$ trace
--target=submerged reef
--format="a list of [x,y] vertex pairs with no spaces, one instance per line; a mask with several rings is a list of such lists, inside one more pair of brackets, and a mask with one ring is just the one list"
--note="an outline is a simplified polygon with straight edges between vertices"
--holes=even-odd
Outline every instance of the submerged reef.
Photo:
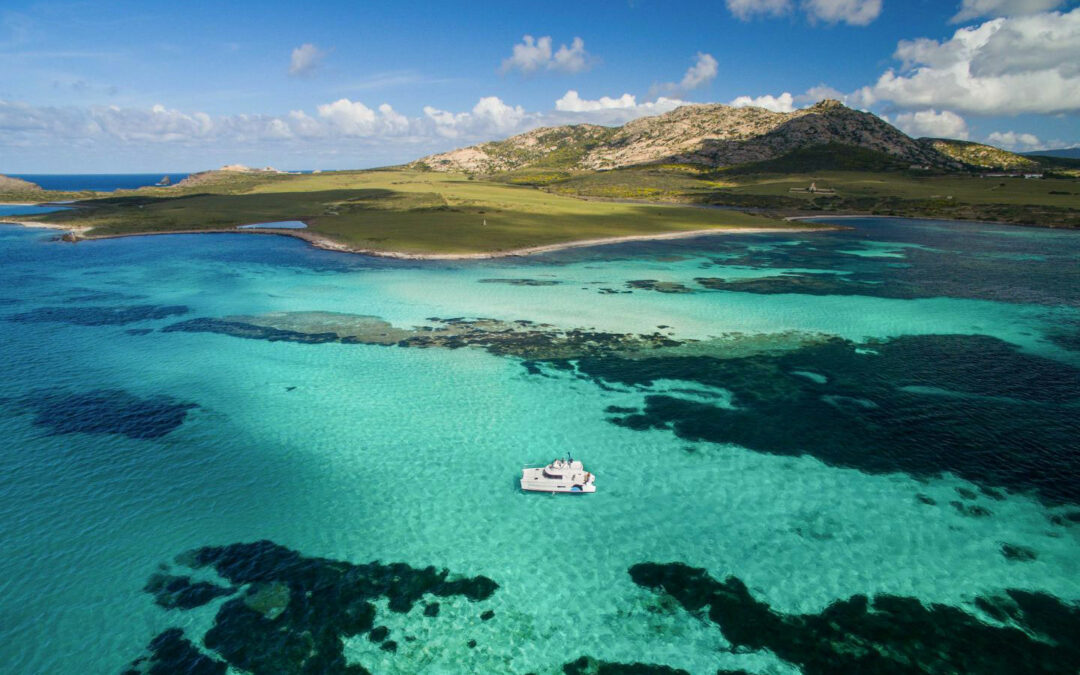
[[[686,356],[581,358],[576,361],[576,373],[604,385],[648,387],[657,379],[680,380],[731,391],[733,405],[721,406],[705,400],[668,393],[647,395],[641,411],[611,416],[612,422],[634,430],[669,429],[685,440],[733,443],[761,452],[793,456],[809,454],[829,464],[876,473],[900,471],[922,478],[950,471],[982,486],[1035,491],[1047,501],[1080,503],[1080,456],[1070,450],[1080,436],[1080,369],[1026,353],[996,338],[974,335],[927,335],[903,337],[862,346],[839,338],[806,344],[798,349],[725,358],[710,355]],[[991,516],[989,508],[956,502],[958,511],[970,517]]]
[[769,650],[778,657],[798,666],[805,675],[832,675],[878,673],[964,673],[975,674],[1022,673],[1073,673],[1080,667],[1080,608],[1067,605],[1051,595],[1009,589],[1001,596],[977,599],[976,606],[1002,625],[992,625],[959,608],[938,604],[925,605],[915,598],[889,595],[857,596],[835,602],[817,614],[785,614],[754,598],[743,582],[734,576],[717,582],[705,570],[678,563],[643,563],[632,566],[628,573],[637,585],[670,595],[688,611],[705,615],[737,650]]
[[675,294],[688,293],[694,292],[690,288],[681,283],[666,281],[661,281],[650,279],[644,279],[642,280],[632,280],[625,283],[628,288],[644,290],[651,290],[663,293]]
[[645,334],[626,334],[577,329],[564,330],[545,324],[537,324],[527,321],[504,321],[492,319],[430,318],[430,325],[401,329],[376,317],[324,312],[279,312],[253,316],[234,316],[221,319],[207,318],[192,319],[165,327],[164,332],[212,332],[243,338],[316,344],[333,342],[423,348],[435,347],[453,349],[472,346],[483,348],[494,354],[533,359],[558,359],[675,346],[682,344],[659,333]]
[[485,278],[477,280],[479,283],[496,284],[504,284],[518,286],[552,286],[559,285],[563,282],[557,280],[549,279],[515,278]]
[[22,323],[42,323],[51,322],[87,326],[124,325],[142,321],[163,319],[188,313],[188,307],[181,305],[122,305],[120,306],[75,306],[43,307],[5,317],[10,321]]
[[702,277],[694,280],[706,289],[764,294],[797,294],[822,296],[827,295],[865,295],[898,299],[912,299],[925,296],[910,285],[897,281],[893,281],[886,285],[859,277],[822,272],[823,273],[784,273],[776,276],[753,278],[742,278],[727,280],[722,278]]
[[75,287],[69,289],[62,294],[66,302],[83,303],[100,302],[98,303],[127,301],[145,299],[147,296],[133,294],[111,290],[103,290],[81,287]]
[[617,663],[597,660],[588,656],[583,656],[576,660],[563,665],[562,672],[566,675],[690,675],[687,671],[662,665],[638,663]]
[[167,434],[183,424],[189,410],[197,408],[196,404],[177,400],[165,394],[142,398],[120,389],[104,389],[78,393],[49,390],[39,390],[12,400],[16,412],[28,411],[32,413],[34,425],[48,428],[52,434],[83,433],[106,434],[119,434],[138,439],[155,439]]
[[185,637],[182,629],[172,628],[163,632],[151,640],[148,646],[149,655],[137,658],[120,675],[225,675],[229,669],[227,664],[204,654],[189,640]]
[[[924,223],[900,219],[892,221],[857,222],[855,230],[834,232],[821,236],[806,233],[798,242],[761,235],[756,238],[760,245],[749,246],[737,240],[716,238],[709,243],[713,262],[702,267],[706,270],[713,266],[778,270],[778,277],[727,280],[703,272],[697,282],[712,289],[756,293],[798,293],[812,295],[861,295],[900,299],[942,297],[979,299],[1015,303],[1080,307],[1080,266],[1076,265],[1068,246],[1054,251],[1038,235],[1030,239],[1016,233],[982,232],[977,224]],[[840,268],[845,274],[834,274]]]
[[[358,675],[370,672],[360,664],[346,664],[343,639],[366,634],[386,651],[397,651],[397,642],[386,641],[389,631],[383,626],[375,627],[376,598],[387,597],[390,612],[407,613],[426,596],[442,597],[463,596],[474,603],[488,599],[499,585],[486,576],[460,577],[429,567],[418,569],[403,563],[384,564],[376,562],[361,564],[306,556],[269,541],[199,548],[177,557],[178,563],[193,569],[211,569],[234,586],[229,588],[205,582],[193,583],[187,576],[153,575],[145,588],[160,606],[190,610],[224,595],[235,596],[223,602],[202,642],[216,657],[204,656],[176,628],[161,634],[150,643],[151,657],[134,661],[131,673],[224,673],[225,665],[257,675],[275,673],[345,674]],[[437,620],[437,612],[426,611],[424,620]],[[439,607],[437,602],[429,602],[426,607]]]
[[165,574],[156,574],[151,576],[144,588],[145,591],[154,595],[156,604],[167,609],[190,609],[204,605],[216,598],[233,594],[236,589],[224,587],[205,581],[195,582],[188,576],[173,576]]

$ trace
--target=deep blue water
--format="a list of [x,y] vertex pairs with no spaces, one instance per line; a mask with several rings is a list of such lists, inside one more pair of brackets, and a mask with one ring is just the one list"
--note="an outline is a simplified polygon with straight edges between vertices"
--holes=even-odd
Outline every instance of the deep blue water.
[[[292,238],[232,234],[162,236],[60,244],[51,233],[0,225],[0,664],[13,673],[123,672],[232,672],[389,673],[594,673],[599,661],[658,664],[692,673],[1076,673],[1080,655],[1080,233],[964,223],[862,218],[845,232],[729,236],[579,249],[530,258],[455,263],[399,261],[321,251]],[[597,494],[565,498],[521,493],[514,484],[523,464],[548,461],[569,451],[597,476]]]
[[161,172],[150,174],[7,174],[13,177],[33,182],[44,189],[74,191],[88,190],[109,192],[121,189],[135,189],[156,184],[167,174],[174,185],[190,174],[184,173]]

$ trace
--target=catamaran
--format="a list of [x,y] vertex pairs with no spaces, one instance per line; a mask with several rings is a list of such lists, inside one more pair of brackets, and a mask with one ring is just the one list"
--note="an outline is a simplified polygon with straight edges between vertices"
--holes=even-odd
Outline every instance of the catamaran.
[[523,468],[521,480],[521,488],[527,491],[580,493],[591,493],[596,491],[594,475],[584,470],[582,462],[574,460],[568,453],[566,460],[560,459],[555,460],[545,466],[535,465],[528,465]]

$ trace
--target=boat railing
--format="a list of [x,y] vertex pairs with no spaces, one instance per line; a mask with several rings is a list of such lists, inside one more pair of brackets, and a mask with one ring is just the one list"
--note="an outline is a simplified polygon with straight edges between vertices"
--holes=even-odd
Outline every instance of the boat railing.
[[535,464],[529,464],[523,465],[523,469],[538,468],[545,468],[550,465],[546,463],[539,463]]

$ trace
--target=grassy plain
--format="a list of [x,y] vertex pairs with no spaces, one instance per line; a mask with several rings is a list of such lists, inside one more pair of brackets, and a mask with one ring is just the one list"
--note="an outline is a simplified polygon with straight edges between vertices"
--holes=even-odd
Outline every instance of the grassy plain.
[[[545,189],[558,194],[607,199],[629,199],[721,205],[780,215],[805,211],[993,220],[1002,222],[1059,227],[1080,227],[1080,180],[1066,176],[1037,179],[980,177],[974,174],[944,174],[885,165],[876,166],[853,161],[850,169],[815,169],[812,162],[787,161],[790,171],[780,172],[774,161],[717,170],[683,165],[640,167],[595,173],[571,175],[541,183]],[[828,194],[801,192],[812,183],[835,192]],[[528,175],[518,174],[510,178],[519,183],[528,182]]]
[[661,234],[695,230],[737,227],[791,227],[790,223],[732,211],[673,206],[592,201],[511,184],[470,179],[461,175],[400,169],[295,175],[214,174],[194,184],[162,189],[145,189],[79,202],[80,209],[37,217],[44,221],[89,228],[89,236],[178,231],[232,229],[239,225],[268,221],[301,220],[308,224],[308,232],[352,248],[411,253],[476,253],[497,252],[590,239]]

